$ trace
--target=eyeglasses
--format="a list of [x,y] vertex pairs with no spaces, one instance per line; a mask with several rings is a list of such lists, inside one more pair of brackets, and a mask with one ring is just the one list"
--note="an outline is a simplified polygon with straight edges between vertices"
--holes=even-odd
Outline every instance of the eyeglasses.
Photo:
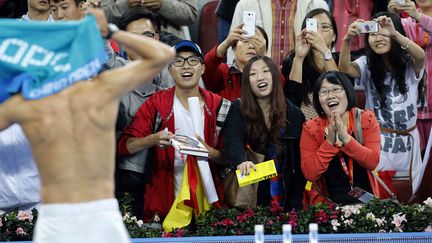
[[156,33],[148,31],[146,31],[143,33],[141,34],[147,37],[154,38],[156,35]]
[[324,23],[320,24],[320,29],[324,32],[328,32],[333,29],[332,25],[327,23]]
[[336,86],[332,89],[323,89],[319,90],[318,95],[321,97],[329,96],[331,94],[329,93],[335,94],[342,93],[340,92],[344,91],[343,87],[341,86]]
[[201,58],[197,56],[190,56],[186,58],[178,56],[174,58],[172,64],[177,67],[181,67],[185,64],[186,60],[187,62],[190,66],[195,66],[199,63],[201,62]]

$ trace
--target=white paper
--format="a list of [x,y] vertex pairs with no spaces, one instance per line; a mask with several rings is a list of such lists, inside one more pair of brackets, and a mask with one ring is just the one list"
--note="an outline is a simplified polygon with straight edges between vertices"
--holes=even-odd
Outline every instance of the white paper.
[[203,132],[204,134],[203,124],[203,120],[201,117],[201,107],[200,102],[198,97],[189,97],[188,100],[189,110],[191,114],[193,126],[195,134],[197,134],[203,138],[204,137]]
[[[211,203],[215,202],[219,200],[217,194],[213,179],[207,159],[198,157],[198,165],[201,177],[203,184],[203,186],[206,196],[208,202]],[[188,100],[189,110],[191,114],[193,126],[195,134],[199,135],[200,137],[204,139],[204,127],[203,120],[201,117],[202,112],[201,111],[201,107],[200,102],[198,97],[189,97]]]

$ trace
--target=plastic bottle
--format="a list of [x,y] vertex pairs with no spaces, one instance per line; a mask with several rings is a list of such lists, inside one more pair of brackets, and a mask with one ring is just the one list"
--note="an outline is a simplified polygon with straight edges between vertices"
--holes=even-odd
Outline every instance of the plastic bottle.
[[255,231],[255,243],[264,243],[264,226],[262,225],[255,225],[254,229]]
[[312,224],[309,224],[309,242],[312,243],[318,243],[318,224],[314,223],[310,223]]
[[292,243],[292,226],[289,224],[284,224],[282,227],[282,231],[283,243]]

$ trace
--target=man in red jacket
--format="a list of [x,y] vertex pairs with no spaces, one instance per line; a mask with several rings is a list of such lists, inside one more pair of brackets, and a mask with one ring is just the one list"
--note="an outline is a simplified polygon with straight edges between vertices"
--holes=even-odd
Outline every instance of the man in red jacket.
[[[218,192],[219,201],[222,201],[222,191],[220,179],[214,172],[214,162],[220,159],[221,155],[218,149],[219,145],[220,131],[231,102],[215,94],[200,88],[198,82],[205,69],[200,48],[195,44],[189,41],[182,41],[175,46],[176,56],[170,65],[169,70],[175,81],[175,87],[153,94],[137,111],[131,123],[124,131],[119,141],[118,148],[121,155],[128,156],[153,147],[152,182],[146,186],[144,209],[144,219],[148,220],[157,215],[164,219],[168,213],[175,199],[179,192],[184,168],[186,162],[194,164],[197,159],[193,156],[187,156],[177,153],[174,148],[170,145],[169,140],[176,134],[186,135],[195,137],[196,135],[192,126],[192,119],[188,104],[188,97],[198,97],[201,105],[201,116],[204,126],[199,135],[204,138],[203,142],[209,150],[209,160],[213,178]],[[188,173],[189,181],[193,181],[192,175]]]

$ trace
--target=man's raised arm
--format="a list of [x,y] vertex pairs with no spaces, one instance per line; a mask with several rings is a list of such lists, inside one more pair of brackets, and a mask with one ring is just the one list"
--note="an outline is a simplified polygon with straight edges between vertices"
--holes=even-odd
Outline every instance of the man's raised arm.
[[5,129],[11,125],[12,125],[13,121],[10,119],[11,113],[10,115],[11,110],[3,103],[4,104],[0,104],[0,131],[4,130]]
[[[175,52],[171,47],[161,42],[148,37],[119,30],[112,35],[112,39],[122,45],[127,46],[129,50],[133,51],[138,57],[137,59],[123,67],[107,71],[100,74],[97,78],[106,89],[103,95],[109,100],[118,98],[125,92],[134,88],[145,82],[150,81],[168,64],[174,56]],[[95,15],[103,37],[107,36],[108,32],[107,23],[102,11],[93,9],[88,11]]]

